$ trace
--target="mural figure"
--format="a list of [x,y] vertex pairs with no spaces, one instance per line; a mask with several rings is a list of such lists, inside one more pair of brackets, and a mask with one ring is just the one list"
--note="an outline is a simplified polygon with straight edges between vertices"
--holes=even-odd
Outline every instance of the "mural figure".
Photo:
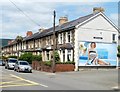
[[[108,63],[99,59],[98,56],[98,54],[95,48],[96,48],[96,43],[95,42],[91,42],[90,47],[88,50],[88,60],[91,60],[91,64],[95,63],[93,64],[98,65],[96,64],[102,65],[110,65],[109,61]],[[88,63],[89,62],[85,63],[88,64]]]

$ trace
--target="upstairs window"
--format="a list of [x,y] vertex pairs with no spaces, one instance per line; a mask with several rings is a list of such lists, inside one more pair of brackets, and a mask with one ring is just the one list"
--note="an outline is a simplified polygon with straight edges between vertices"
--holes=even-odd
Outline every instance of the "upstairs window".
[[63,33],[59,34],[59,43],[62,44],[63,42],[63,34],[61,34]]
[[70,30],[67,35],[68,39],[68,43],[69,42],[71,41],[70,32]]
[[115,42],[115,40],[116,34],[113,34],[112,37],[113,42]]

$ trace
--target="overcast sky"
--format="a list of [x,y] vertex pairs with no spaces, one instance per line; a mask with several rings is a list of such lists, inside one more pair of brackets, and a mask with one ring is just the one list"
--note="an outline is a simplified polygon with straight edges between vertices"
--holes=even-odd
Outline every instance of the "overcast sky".
[[[68,2],[68,0],[64,0],[66,2],[62,2],[63,0],[56,0],[58,2],[49,2],[54,0],[44,0],[44,2],[40,0],[2,0],[4,1],[0,1],[0,3],[2,6],[2,8],[0,8],[0,13],[2,16],[0,19],[0,29],[2,29],[2,35],[0,35],[0,38],[12,38],[12,39],[16,38],[17,35],[25,36],[27,31],[32,29],[33,33],[37,32],[39,28],[48,28],[52,26],[53,24],[53,20],[52,22],[53,16],[53,10],[56,10],[56,26],[58,23],[58,21],[61,16],[68,16],[69,21],[92,13],[93,6],[94,7],[102,7],[105,9],[105,13],[108,18],[111,19],[117,26],[118,20],[118,1],[120,0],[116,0],[113,2],[110,1],[112,0],[104,0],[104,2],[97,2],[97,0],[84,0],[85,2],[76,2],[80,0],[75,0],[72,2]],[[88,2],[86,1],[90,1],[90,2]],[[91,2],[91,1],[95,1],[93,2]],[[22,11],[22,12],[20,11],[21,9]],[[58,1],[62,1],[60,2]]]

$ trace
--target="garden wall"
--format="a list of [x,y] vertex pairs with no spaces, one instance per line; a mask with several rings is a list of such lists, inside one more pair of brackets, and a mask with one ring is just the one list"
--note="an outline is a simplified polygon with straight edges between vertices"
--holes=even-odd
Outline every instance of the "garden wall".
[[[44,64],[37,61],[33,61],[32,64],[32,68],[35,70],[48,72],[52,72],[52,67],[44,65]],[[74,71],[75,65],[71,64],[56,64],[55,67],[56,72],[61,72]]]

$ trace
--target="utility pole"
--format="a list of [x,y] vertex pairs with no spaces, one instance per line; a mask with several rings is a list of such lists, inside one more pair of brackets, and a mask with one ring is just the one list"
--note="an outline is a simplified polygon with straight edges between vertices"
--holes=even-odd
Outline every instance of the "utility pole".
[[54,11],[53,24],[53,57],[52,68],[52,72],[55,73],[55,46],[56,48],[55,41],[56,40],[55,33],[55,21],[56,13],[54,9]]

